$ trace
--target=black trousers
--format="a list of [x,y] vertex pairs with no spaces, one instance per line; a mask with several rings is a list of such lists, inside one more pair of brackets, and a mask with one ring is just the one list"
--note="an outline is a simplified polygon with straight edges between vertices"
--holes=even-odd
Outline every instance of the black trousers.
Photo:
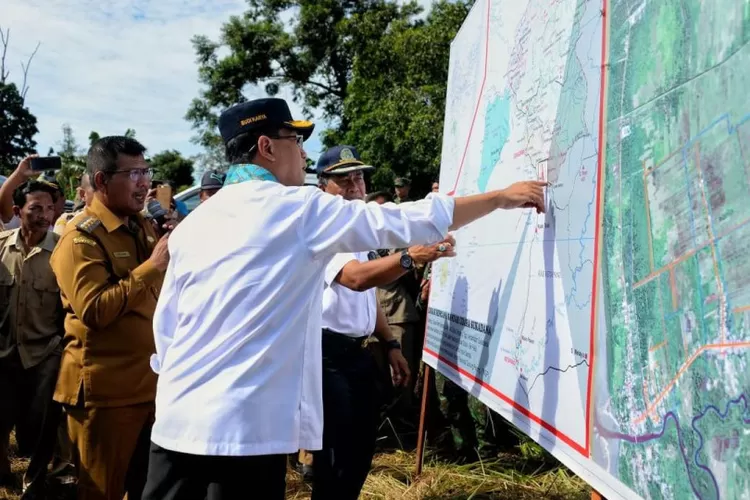
[[153,443],[151,445],[147,480],[142,500],[234,500],[285,500],[287,455],[251,456],[247,457],[211,456],[202,456],[186,454],[167,450]]
[[23,481],[28,487],[28,494],[42,495],[46,479],[47,467],[53,456],[57,434],[57,430],[61,417],[61,406],[52,399],[57,380],[60,363],[59,351],[50,355],[38,364],[25,370],[16,351],[10,355],[0,360],[0,432],[4,438],[0,442],[7,442],[6,438],[15,426],[19,455],[31,457],[30,463]]
[[378,373],[376,363],[370,351],[362,347],[361,339],[356,339],[324,330],[322,340],[323,368],[323,400],[324,408],[323,449],[313,453],[313,485],[312,500],[353,500],[358,498],[371,466],[376,440],[378,410],[380,405],[381,395],[377,382]]

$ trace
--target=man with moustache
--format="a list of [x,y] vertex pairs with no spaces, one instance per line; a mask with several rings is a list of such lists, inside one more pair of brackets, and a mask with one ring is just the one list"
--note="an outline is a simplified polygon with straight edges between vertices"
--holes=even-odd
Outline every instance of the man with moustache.
[[53,221],[55,188],[43,182],[31,180],[19,185],[13,194],[13,212],[20,222],[20,227],[0,233],[0,444],[0,476],[7,476],[10,472],[7,461],[7,441],[14,425],[21,455],[30,455],[31,460],[23,481],[24,499],[45,498],[44,490],[48,463],[52,459],[60,413],[60,406],[52,401],[60,360],[60,342],[62,335],[62,307],[55,276],[48,262],[59,237],[47,229]]
[[[386,285],[413,271],[415,265],[423,265],[443,257],[452,256],[454,240],[450,236],[445,240],[429,246],[413,246],[396,255],[377,259],[377,252],[338,253],[327,265],[324,276],[322,327],[323,385],[323,450],[314,452],[312,500],[356,500],[370,469],[375,448],[379,409],[386,391],[378,387],[379,373],[375,358],[367,345],[371,335],[378,339],[377,345],[383,349],[395,386],[407,386],[412,370],[402,352],[402,345],[392,332],[382,307],[378,304],[375,287]],[[365,199],[364,172],[375,169],[363,162],[353,146],[336,146],[322,153],[317,165],[320,186],[328,194],[340,196],[349,201]]]
[[57,277],[66,316],[62,358],[54,399],[66,406],[68,433],[79,458],[78,479],[78,499],[121,499],[127,491],[128,498],[140,498],[146,475],[150,432],[154,417],[156,376],[149,367],[149,357],[155,351],[152,327],[152,320],[165,270],[168,262],[167,235],[158,240],[154,226],[140,214],[151,183],[151,170],[144,158],[145,147],[131,137],[103,137],[93,144],[87,155],[87,168],[93,191],[92,203],[69,223],[52,256],[51,263]]

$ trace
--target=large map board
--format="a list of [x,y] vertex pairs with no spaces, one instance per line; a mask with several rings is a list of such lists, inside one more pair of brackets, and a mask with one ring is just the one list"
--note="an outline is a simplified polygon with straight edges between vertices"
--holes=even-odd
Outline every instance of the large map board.
[[750,0],[478,0],[452,44],[440,180],[441,191],[458,196],[501,188],[520,179],[549,180],[546,215],[526,210],[499,211],[456,232],[458,257],[434,263],[424,360],[522,429],[608,498],[749,499],[750,488],[750,155]]

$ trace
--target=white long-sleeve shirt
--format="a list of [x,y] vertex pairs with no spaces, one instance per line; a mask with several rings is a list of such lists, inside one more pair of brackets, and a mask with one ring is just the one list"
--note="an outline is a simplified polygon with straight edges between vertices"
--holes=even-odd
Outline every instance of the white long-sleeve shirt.
[[313,187],[288,187],[274,182],[254,180],[224,187],[220,192],[201,205],[174,230],[168,243],[171,258],[155,314],[154,325],[156,351],[151,364],[159,375],[156,400],[156,418],[151,441],[164,448],[188,454],[242,456],[291,453],[301,448],[311,450],[322,448],[321,316],[324,269],[335,254],[433,243],[445,237],[452,222],[454,199],[439,194],[414,203],[377,205],[330,196]]

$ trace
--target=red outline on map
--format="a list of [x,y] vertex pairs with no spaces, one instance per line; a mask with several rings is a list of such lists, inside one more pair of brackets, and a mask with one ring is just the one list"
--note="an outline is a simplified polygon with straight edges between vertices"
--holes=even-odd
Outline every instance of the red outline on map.
[[462,157],[452,190],[447,193],[448,196],[453,196],[457,188],[461,172],[465,161],[476,120],[482,99],[487,76],[489,54],[490,12],[491,0],[487,0],[487,14],[486,23],[487,25],[485,35],[485,52],[483,74],[482,81],[469,132]]
[[[602,0],[602,31],[600,101],[597,178],[598,182],[596,197],[596,228],[594,244],[592,296],[587,384],[585,445],[581,445],[535,414],[498,390],[425,346],[423,351],[467,378],[477,383],[523,415],[548,431],[554,436],[585,457],[590,459],[591,416],[592,390],[595,354],[595,342],[597,313],[598,281],[598,272],[601,231],[601,197],[603,186],[603,179],[605,116],[605,100],[606,82],[605,73],[607,57],[607,0]],[[490,14],[491,0],[487,0],[487,20],[484,74],[477,103],[463,155],[453,188],[447,195],[454,196],[466,156],[482,97],[487,74],[490,26]]]

